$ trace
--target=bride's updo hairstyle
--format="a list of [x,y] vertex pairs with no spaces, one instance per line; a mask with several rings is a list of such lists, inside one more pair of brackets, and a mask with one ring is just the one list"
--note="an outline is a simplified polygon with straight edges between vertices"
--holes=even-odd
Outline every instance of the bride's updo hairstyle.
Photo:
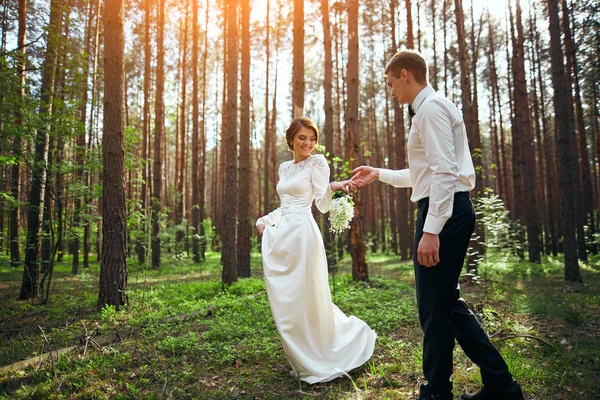
[[[304,127],[313,130],[316,136],[318,145],[319,139],[319,131],[316,125],[313,121],[308,118],[304,117],[297,117],[293,119],[286,131],[286,140],[289,150],[293,151],[292,141],[299,130]],[[315,150],[317,147],[315,145]]]

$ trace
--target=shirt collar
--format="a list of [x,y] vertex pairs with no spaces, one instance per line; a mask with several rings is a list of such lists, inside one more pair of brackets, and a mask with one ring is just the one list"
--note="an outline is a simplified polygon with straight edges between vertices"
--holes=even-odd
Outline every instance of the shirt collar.
[[411,106],[415,114],[416,113],[417,113],[420,107],[428,95],[435,92],[433,88],[432,87],[428,85],[420,91],[418,95],[415,98]]

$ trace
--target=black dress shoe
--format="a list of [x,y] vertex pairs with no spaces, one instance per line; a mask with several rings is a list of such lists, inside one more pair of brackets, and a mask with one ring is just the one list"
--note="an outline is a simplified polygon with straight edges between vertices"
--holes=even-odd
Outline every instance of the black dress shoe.
[[452,391],[452,383],[448,381],[448,385],[443,389],[439,388],[436,390],[432,388],[430,384],[425,381],[420,388],[420,394],[417,400],[453,400]]
[[525,400],[520,386],[516,381],[512,381],[505,386],[483,386],[476,394],[470,394],[466,393],[461,396],[461,400]]

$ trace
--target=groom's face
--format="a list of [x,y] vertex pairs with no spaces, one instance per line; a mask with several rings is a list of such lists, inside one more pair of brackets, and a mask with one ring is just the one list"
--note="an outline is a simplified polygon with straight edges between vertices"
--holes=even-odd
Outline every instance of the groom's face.
[[399,77],[394,76],[394,75],[391,71],[386,74],[386,82],[388,86],[391,90],[391,96],[397,100],[401,104],[406,104],[409,102],[406,98],[406,79],[403,78],[403,73],[406,73],[406,70],[402,70]]

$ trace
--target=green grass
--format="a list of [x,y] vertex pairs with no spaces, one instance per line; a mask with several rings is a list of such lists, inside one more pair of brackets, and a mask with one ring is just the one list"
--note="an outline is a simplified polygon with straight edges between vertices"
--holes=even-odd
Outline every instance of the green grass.
[[[129,266],[129,306],[117,312],[114,308],[96,309],[99,267],[96,263],[76,276],[71,276],[69,258],[57,265],[49,304],[44,306],[17,300],[22,270],[13,270],[0,260],[0,320],[1,326],[0,361],[4,365],[48,351],[75,345],[84,334],[108,334],[116,330],[133,332],[133,336],[120,343],[61,357],[53,362],[0,376],[0,398],[156,399],[169,398],[222,399],[226,398],[263,399],[323,398],[328,399],[412,399],[422,381],[421,367],[422,333],[418,324],[411,263],[399,262],[395,256],[375,255],[368,257],[371,279],[368,283],[355,283],[351,279],[349,259],[344,259],[335,278],[334,302],[344,311],[365,320],[378,334],[375,353],[367,364],[350,373],[350,377],[311,386],[299,383],[288,376],[289,369],[271,316],[261,272],[260,254],[252,255],[252,277],[225,288],[220,284],[220,254],[210,252],[205,263],[196,265],[188,258],[167,253],[162,269],[156,270],[131,262]],[[476,311],[515,375],[530,399],[593,399],[599,397],[600,363],[599,314],[600,273],[597,259],[582,267],[584,286],[566,284],[562,279],[560,259],[548,258],[540,265],[503,259],[500,255],[491,255],[479,273],[486,278],[463,286],[463,295]],[[455,358],[454,388],[456,396],[481,385],[478,370],[457,347]],[[529,335],[507,339],[508,335]],[[187,315],[186,319],[173,317]]]

